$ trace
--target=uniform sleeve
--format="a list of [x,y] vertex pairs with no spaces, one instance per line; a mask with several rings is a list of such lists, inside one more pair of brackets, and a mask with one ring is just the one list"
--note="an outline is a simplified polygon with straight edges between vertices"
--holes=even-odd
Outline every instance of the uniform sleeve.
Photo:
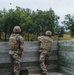
[[9,47],[9,51],[11,48],[10,44],[11,42],[9,37],[9,39],[8,45]]
[[22,50],[24,49],[23,44],[24,46],[24,40],[21,36],[20,38],[20,46]]
[[12,42],[13,42],[12,37],[13,36],[10,36],[8,44],[9,48],[9,54],[12,55],[13,55],[13,48],[14,46]]
[[42,36],[39,36],[38,39],[40,41],[42,41]]
[[22,45],[24,44],[24,40],[21,36],[20,41]]
[[14,46],[13,41],[13,40],[12,36],[10,36],[8,44],[9,46],[9,50],[12,50]]

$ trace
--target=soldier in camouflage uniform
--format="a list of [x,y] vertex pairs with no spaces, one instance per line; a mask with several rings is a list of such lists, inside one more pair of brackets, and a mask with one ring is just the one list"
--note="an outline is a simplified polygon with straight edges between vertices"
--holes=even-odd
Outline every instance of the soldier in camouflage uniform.
[[39,62],[40,60],[40,66],[42,70],[44,75],[48,75],[48,74],[45,62],[46,57],[50,51],[52,43],[51,35],[52,35],[51,31],[46,31],[46,32],[45,36],[39,36],[38,39],[40,42],[40,48],[39,53],[40,51],[40,57]]
[[21,35],[20,34],[21,30],[19,26],[15,26],[13,29],[13,33],[11,35],[9,39],[9,53],[11,57],[12,69],[12,75],[19,75],[20,71],[20,59],[22,55],[23,49],[24,40],[23,39]]

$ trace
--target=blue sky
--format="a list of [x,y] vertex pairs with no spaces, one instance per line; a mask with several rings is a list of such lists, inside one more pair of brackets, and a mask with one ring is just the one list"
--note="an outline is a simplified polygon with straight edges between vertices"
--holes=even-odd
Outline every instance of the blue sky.
[[[45,10],[49,10],[51,7],[53,9],[56,15],[60,16],[60,21],[59,19],[61,25],[62,20],[63,21],[66,14],[70,14],[73,15],[74,11],[74,0],[0,0],[0,10],[4,10],[2,9],[5,8],[7,10],[11,8],[15,9],[16,6],[18,6],[22,8],[30,8],[32,10],[38,10],[36,9]],[[11,5],[9,4],[12,3]]]

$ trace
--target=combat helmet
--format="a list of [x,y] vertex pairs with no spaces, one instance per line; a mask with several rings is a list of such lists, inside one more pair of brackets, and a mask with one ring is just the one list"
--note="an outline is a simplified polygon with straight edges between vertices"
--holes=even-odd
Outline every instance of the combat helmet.
[[13,29],[13,32],[21,32],[21,28],[19,26],[15,26]]
[[48,36],[51,36],[52,34],[52,32],[48,30],[48,32],[47,30],[45,34]]

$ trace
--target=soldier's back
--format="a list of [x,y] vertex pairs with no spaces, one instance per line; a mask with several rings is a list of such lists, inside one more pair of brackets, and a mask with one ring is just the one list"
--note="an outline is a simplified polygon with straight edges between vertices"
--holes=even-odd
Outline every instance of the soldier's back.
[[41,43],[40,47],[44,49],[48,49],[46,50],[50,49],[50,48],[52,44],[52,39],[50,37],[46,36],[40,36],[39,38],[41,42]]

